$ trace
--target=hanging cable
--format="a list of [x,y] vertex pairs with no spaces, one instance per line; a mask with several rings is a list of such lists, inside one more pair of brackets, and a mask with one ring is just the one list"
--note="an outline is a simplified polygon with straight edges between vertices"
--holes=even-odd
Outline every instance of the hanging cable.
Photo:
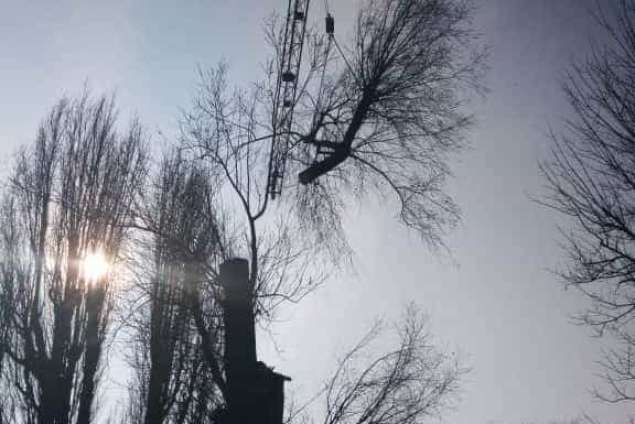
[[336,39],[334,35],[332,36],[335,45],[337,49],[347,66],[353,78],[357,84],[361,87],[362,87],[362,85],[358,80],[352,67],[344,54],[344,53]]
[[334,18],[331,14],[329,8],[328,0],[324,0],[324,4],[326,13],[325,21],[326,33],[330,40],[334,42],[338,51],[342,57],[356,82],[359,84],[359,82],[357,79],[352,67],[348,61],[334,34]]
[[[318,98],[316,102],[316,109],[318,112],[321,110],[323,94],[323,90],[326,70],[330,53],[331,46],[333,41],[333,37],[329,36],[328,38],[327,45],[324,55],[324,61],[321,74],[319,88]],[[312,127],[316,124],[316,116],[314,116]]]

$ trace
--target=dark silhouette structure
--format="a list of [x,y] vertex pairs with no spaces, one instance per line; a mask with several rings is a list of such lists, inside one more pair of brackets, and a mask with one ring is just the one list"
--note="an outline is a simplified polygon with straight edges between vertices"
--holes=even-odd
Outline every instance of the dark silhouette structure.
[[288,377],[275,372],[257,359],[256,348],[254,310],[252,301],[254,292],[250,282],[248,260],[235,258],[223,263],[220,268],[220,278],[225,294],[223,305],[225,329],[225,371],[227,386],[226,410],[222,420],[223,424],[248,424],[252,423],[267,424],[281,424],[283,415],[284,393],[284,381],[290,381]]

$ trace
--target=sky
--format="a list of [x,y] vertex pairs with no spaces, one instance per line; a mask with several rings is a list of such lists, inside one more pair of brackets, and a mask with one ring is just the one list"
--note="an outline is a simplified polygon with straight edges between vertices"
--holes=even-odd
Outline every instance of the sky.
[[[294,380],[288,385],[300,401],[309,397],[333,368],[335,359],[363,335],[375,318],[397,319],[406,304],[414,302],[429,313],[431,330],[440,346],[460,351],[473,371],[466,376],[457,408],[444,416],[444,422],[459,424],[542,423],[589,414],[607,423],[625,422],[627,406],[609,406],[594,400],[590,390],[600,384],[598,360],[605,341],[592,338],[588,329],[572,325],[570,316],[587,304],[575,291],[565,291],[551,271],[563,263],[556,228],[559,218],[533,201],[543,190],[536,161],[547,157],[549,127],[557,129],[568,110],[559,88],[562,74],[572,59],[585,57],[591,40],[601,35],[587,12],[593,0],[478,0],[474,24],[491,47],[490,70],[485,81],[491,91],[486,97],[473,99],[471,107],[479,123],[469,135],[470,147],[452,161],[454,176],[448,188],[462,209],[463,221],[447,238],[449,253],[433,253],[413,234],[397,223],[396,209],[368,201],[348,214],[345,225],[355,254],[355,271],[337,276],[299,304],[281,311],[278,322],[259,334],[259,357]],[[86,83],[94,92],[116,92],[121,118],[134,114],[140,118],[157,145],[175,133],[180,109],[187,107],[195,88],[197,67],[207,67],[225,59],[235,82],[257,78],[263,56],[262,20],[272,12],[285,9],[285,0],[202,0],[20,1],[0,0],[0,174],[11,165],[11,154],[18,146],[33,141],[38,123],[61,95],[78,93]],[[331,1],[330,8],[336,20],[336,35],[345,40],[357,2],[350,0]],[[324,15],[324,2],[313,1],[311,12],[318,20]]]

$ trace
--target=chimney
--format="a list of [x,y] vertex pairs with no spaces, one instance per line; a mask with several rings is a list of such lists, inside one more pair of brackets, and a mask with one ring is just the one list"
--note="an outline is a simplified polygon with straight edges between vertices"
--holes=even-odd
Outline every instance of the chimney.
[[225,374],[227,385],[226,413],[223,424],[282,424],[284,393],[283,384],[290,378],[275,372],[257,359],[256,353],[255,324],[253,309],[253,288],[249,281],[249,267],[247,259],[233,258],[220,265],[220,279],[224,292],[223,308],[225,328]]

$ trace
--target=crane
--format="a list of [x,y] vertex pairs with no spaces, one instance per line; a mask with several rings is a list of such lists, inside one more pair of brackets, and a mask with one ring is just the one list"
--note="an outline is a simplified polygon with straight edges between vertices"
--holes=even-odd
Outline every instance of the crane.
[[[271,144],[267,182],[267,194],[273,200],[281,194],[289,149],[294,109],[297,99],[297,89],[307,20],[307,16],[310,0],[289,0],[285,30],[274,98],[273,119],[273,134]],[[327,59],[333,42],[338,47],[339,53],[343,54],[334,36],[334,19],[328,9],[328,1],[325,1],[326,12],[325,23],[325,28],[328,39],[328,43],[324,54]],[[320,162],[314,162],[309,168],[300,174],[300,183],[307,184],[306,177],[309,173],[311,182],[320,175],[328,171]],[[340,159],[321,144],[308,140],[307,142],[316,146],[316,161],[318,157],[331,161]],[[322,88],[326,66],[322,70],[322,75],[317,103],[320,107],[322,95]]]
[[292,125],[301,60],[306,28],[307,16],[310,0],[289,0],[286,24],[285,28],[274,102],[273,119],[273,128],[267,186],[268,194],[272,200],[281,194],[282,184],[284,178]]

